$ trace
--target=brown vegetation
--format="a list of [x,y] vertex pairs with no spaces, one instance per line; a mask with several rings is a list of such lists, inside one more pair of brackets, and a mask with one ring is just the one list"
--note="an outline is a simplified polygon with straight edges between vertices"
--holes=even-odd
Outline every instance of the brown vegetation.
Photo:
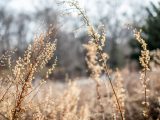
[[138,42],[141,44],[142,48],[140,59],[140,64],[142,65],[142,69],[140,75],[137,73],[130,73],[127,69],[112,71],[107,65],[107,61],[110,57],[104,51],[104,47],[106,43],[105,33],[103,27],[100,32],[95,29],[83,11],[76,2],[69,2],[69,4],[77,10],[79,15],[82,17],[87,27],[90,39],[88,43],[84,45],[86,52],[86,58],[88,69],[90,72],[90,79],[82,79],[72,82],[68,79],[68,83],[49,82],[49,76],[56,68],[56,58],[54,64],[47,70],[45,70],[45,75],[39,78],[41,72],[54,55],[56,48],[56,41],[52,42],[50,41],[50,37],[55,35],[54,29],[50,28],[48,32],[40,34],[38,37],[35,37],[34,41],[26,50],[23,57],[19,57],[16,61],[12,59],[12,52],[8,52],[0,57],[0,64],[7,69],[0,77],[0,119],[15,120],[87,120],[144,120],[158,120],[160,117],[160,100],[159,96],[160,84],[158,67],[156,71],[150,71],[149,67],[150,55],[152,56],[147,49],[147,45],[141,37],[140,32],[135,31],[135,36]]

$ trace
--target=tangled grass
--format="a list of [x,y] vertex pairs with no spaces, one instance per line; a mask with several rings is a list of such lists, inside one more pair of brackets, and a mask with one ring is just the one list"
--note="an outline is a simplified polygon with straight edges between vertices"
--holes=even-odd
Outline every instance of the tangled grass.
[[[9,51],[0,57],[0,65],[7,68],[9,72],[1,74],[0,81],[0,119],[5,120],[113,120],[159,120],[160,116],[160,96],[159,91],[160,86],[156,83],[160,83],[158,70],[154,72],[150,71],[149,67],[150,57],[154,56],[155,53],[150,53],[147,49],[147,45],[143,39],[141,38],[140,31],[135,31],[135,37],[142,47],[140,61],[142,68],[140,75],[136,73],[130,73],[126,70],[120,71],[119,70],[113,71],[107,66],[107,61],[109,58],[108,54],[103,51],[106,43],[105,32],[103,28],[100,32],[96,30],[90,22],[84,11],[82,10],[76,2],[70,2],[69,4],[77,10],[79,15],[82,17],[87,27],[90,39],[88,43],[84,45],[86,52],[86,61],[91,74],[90,79],[84,80],[80,80],[76,82],[63,83],[58,83],[49,81],[49,76],[56,68],[56,58],[54,64],[46,72],[46,76],[35,82],[39,75],[41,70],[44,68],[54,55],[56,48],[56,41],[52,42],[50,40],[50,36],[55,34],[51,28],[47,33],[43,33],[34,39],[34,42],[30,45],[24,53],[24,56],[19,58],[13,62],[12,57],[13,53]],[[156,51],[156,59],[157,58],[158,53]],[[148,79],[152,77],[152,81]],[[137,79],[140,78],[141,82]]]

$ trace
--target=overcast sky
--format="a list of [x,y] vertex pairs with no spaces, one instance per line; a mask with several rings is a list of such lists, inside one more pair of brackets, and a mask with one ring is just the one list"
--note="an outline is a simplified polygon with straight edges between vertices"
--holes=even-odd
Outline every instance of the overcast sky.
[[[78,0],[83,8],[85,8],[87,12],[87,14],[91,19],[93,23],[99,21],[99,19],[100,19],[107,15],[110,15],[111,18],[119,19],[120,18],[122,22],[121,22],[123,27],[126,22],[130,22],[132,23],[134,13],[136,16],[140,16],[140,14],[145,10],[138,10],[142,8],[146,7],[150,5],[150,2],[157,4],[160,0]],[[34,11],[35,5],[38,5],[43,7],[44,5],[44,4],[51,6],[56,7],[55,2],[57,3],[57,1],[62,1],[64,0],[46,0],[47,2],[45,3],[41,3],[40,1],[42,0],[10,0],[12,1],[8,4],[8,8],[11,9],[15,10],[17,12],[30,12]],[[69,24],[69,26],[73,23],[73,20],[71,20]],[[127,17],[123,17],[124,13]],[[46,4],[48,1],[50,2],[47,4]],[[68,25],[65,23],[67,27],[68,27]],[[44,2],[46,1],[44,0],[43,0]],[[2,1],[0,1],[0,2],[4,2]],[[67,29],[68,31],[70,30],[68,29]],[[55,8],[58,9],[60,8]],[[138,15],[137,13],[138,11]],[[135,17],[134,19],[136,19]],[[66,23],[66,20],[65,21]]]
[[[156,4],[159,2],[160,2],[160,0],[78,0],[83,8],[85,8],[87,11],[88,16],[95,20],[97,20],[101,18],[106,15],[107,15],[107,12],[109,12],[109,14],[117,15],[121,16],[123,14],[127,14],[128,16],[132,16],[132,14],[136,11],[137,7],[142,6],[142,7],[146,7],[150,5],[150,2],[152,2]],[[11,0],[10,5],[9,3],[8,8],[16,10],[18,12],[23,12],[34,11],[34,6],[40,4],[38,5],[43,6],[44,3],[39,2],[42,0]],[[49,4],[51,6],[55,7],[55,1],[63,1],[61,0],[47,0],[45,1],[50,1]],[[113,11],[110,11],[109,8],[111,3],[112,6],[110,7],[113,7]]]
[[[120,12],[121,11],[127,10],[125,9],[131,6],[134,8],[135,7],[137,6],[135,5],[139,5],[148,6],[151,1],[154,3],[158,3],[160,0],[77,0],[79,1],[81,5],[90,10],[92,14],[96,13],[97,4],[106,5],[109,3],[111,3],[115,5],[115,8],[117,4],[121,4]],[[36,3],[42,4],[39,2],[40,0],[11,0],[9,7],[10,5],[10,7],[15,9],[19,11],[32,11],[33,9],[33,4],[38,4]],[[49,0],[52,1],[56,1],[54,0]],[[103,7],[105,7],[104,5]]]

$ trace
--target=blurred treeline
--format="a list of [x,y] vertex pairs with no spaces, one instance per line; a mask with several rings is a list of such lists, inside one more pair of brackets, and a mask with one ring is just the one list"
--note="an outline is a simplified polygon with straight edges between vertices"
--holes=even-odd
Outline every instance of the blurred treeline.
[[[15,56],[21,56],[29,43],[33,41],[34,36],[36,32],[38,33],[39,28],[43,31],[47,30],[51,25],[55,28],[57,28],[57,33],[56,37],[57,41],[57,50],[55,55],[58,59],[58,68],[55,72],[55,76],[57,75],[63,77],[67,74],[71,76],[78,76],[87,74],[86,68],[85,57],[85,51],[82,45],[87,42],[88,38],[86,34],[82,34],[75,38],[74,32],[70,32],[66,29],[61,29],[61,24],[66,24],[65,22],[71,17],[67,17],[64,23],[59,23],[60,17],[59,19],[61,13],[56,9],[55,9],[54,5],[50,4],[49,0],[39,0],[40,4],[34,6],[34,12],[25,12],[21,11],[17,12],[6,6],[13,0],[5,0],[3,4],[0,4],[0,53],[2,54],[7,50],[16,48],[17,50]],[[159,33],[160,25],[159,18],[160,20],[160,11],[159,7],[155,7],[152,3],[151,11],[148,7],[147,9],[142,6],[140,6],[135,9],[133,9],[132,14],[125,13],[125,12],[118,16],[118,5],[123,3],[117,3],[117,6],[108,0],[106,0],[107,6],[108,7],[107,12],[103,16],[99,16],[98,22],[95,22],[95,26],[98,28],[99,23],[106,25],[107,42],[106,47],[106,52],[108,52],[110,56],[109,64],[112,69],[117,67],[122,68],[126,66],[132,67],[130,64],[133,59],[137,58],[137,50],[139,55],[140,48],[136,47],[137,43],[134,42],[132,28],[131,30],[127,29],[129,27],[125,24],[130,24],[134,27],[139,28],[144,28],[145,36],[149,44],[154,46],[149,46],[150,50],[155,49],[158,47],[160,48],[159,37],[160,37]],[[105,8],[104,4],[97,3],[97,7],[102,8],[105,12],[106,6]],[[78,27],[78,23],[72,21],[74,25],[72,26],[74,31],[74,26]],[[151,42],[155,39],[158,40],[153,43]],[[51,39],[51,40],[55,40],[55,37]],[[153,29],[150,25],[149,24],[153,25]],[[100,9],[96,12],[100,12]],[[149,17],[143,17],[147,15]],[[35,27],[41,25],[41,27]],[[53,62],[52,60],[49,65]]]

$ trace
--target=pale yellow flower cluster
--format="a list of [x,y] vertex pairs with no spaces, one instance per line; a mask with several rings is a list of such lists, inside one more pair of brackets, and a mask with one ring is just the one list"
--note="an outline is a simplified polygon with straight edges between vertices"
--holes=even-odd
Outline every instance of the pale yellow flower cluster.
[[52,67],[48,69],[47,73],[46,74],[46,79],[48,79],[50,74],[55,70],[55,67],[57,63],[57,59],[56,57],[54,64],[52,64]]
[[137,31],[139,32],[135,31],[135,34],[134,34],[136,38],[136,40],[140,43],[142,48],[141,53],[141,55],[139,59],[140,60],[140,64],[142,65],[144,71],[147,70],[149,70],[149,66],[150,56],[149,50],[147,50],[147,45],[145,41],[145,40],[142,39],[141,35],[141,31]]
[[99,78],[101,73],[101,69],[102,69],[100,65],[99,66],[97,59],[98,61],[97,53],[96,55],[97,51],[97,45],[92,41],[91,40],[88,44],[84,45],[84,46],[87,51],[87,56],[86,60],[88,65],[88,68],[91,70],[92,74],[91,72],[91,77],[92,77],[97,80],[99,79],[97,78]]
[[106,65],[106,62],[108,59],[109,58],[107,54],[103,52],[103,48],[105,45],[106,38],[104,33],[101,34],[103,35],[101,35],[95,31],[93,27],[92,26],[88,26],[88,34],[91,38],[92,39],[88,42],[89,43],[83,46],[86,48],[87,52],[87,60],[88,66],[92,73],[92,77],[97,80],[98,80],[99,77],[101,73],[104,68],[103,64]]

